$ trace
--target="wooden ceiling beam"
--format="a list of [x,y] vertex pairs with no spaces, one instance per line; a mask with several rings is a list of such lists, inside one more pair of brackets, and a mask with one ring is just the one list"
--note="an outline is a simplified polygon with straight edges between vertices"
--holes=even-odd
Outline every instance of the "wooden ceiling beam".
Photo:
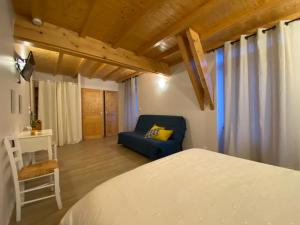
[[122,34],[112,45],[115,48],[122,46],[122,45],[126,40],[131,33],[134,32],[134,31],[138,24],[142,19],[147,13],[149,11],[153,8],[159,3],[161,3],[160,0],[150,0],[146,2],[145,10],[138,11],[136,15],[135,13],[135,17],[132,18],[126,27],[124,26]]
[[122,70],[124,68],[119,67],[113,70],[107,74],[106,74],[100,78],[103,80],[107,80],[114,75]]
[[204,110],[204,105],[205,101],[204,90],[200,81],[198,72],[195,67],[193,57],[191,52],[189,48],[189,44],[186,35],[181,34],[176,36],[178,45],[187,70],[196,96],[201,110]]
[[186,27],[187,27],[195,21],[203,11],[203,7],[207,7],[207,5],[212,8],[214,3],[215,5],[215,1],[208,1],[208,3],[205,2],[197,7],[192,13],[190,13],[176,23],[165,29],[164,30],[163,32],[159,33],[156,35],[149,41],[139,47],[136,52],[139,55],[143,55],[150,50],[150,49],[159,45],[159,42],[169,36],[175,35],[186,29]]
[[207,62],[205,58],[205,54],[203,50],[199,35],[193,29],[189,28],[186,31],[186,35],[188,40],[190,49],[192,54],[195,67],[199,75],[200,79],[200,81],[204,90],[205,96],[207,97],[209,105],[212,110],[214,109],[214,95],[213,86],[210,74],[208,72],[208,67]]
[[58,49],[67,54],[78,56],[110,64],[139,71],[146,71],[156,73],[170,74],[169,66],[165,63],[159,62],[149,58],[139,56],[132,52],[121,48],[117,49],[112,48],[111,45],[92,38],[80,38],[77,33],[51,24],[47,23],[40,27],[34,26],[31,22],[20,16],[16,16],[14,31],[14,36],[16,39],[30,42],[37,46],[48,49],[57,51]]
[[59,55],[57,61],[54,75],[55,75],[59,74],[60,70],[63,60],[64,55],[60,50]]

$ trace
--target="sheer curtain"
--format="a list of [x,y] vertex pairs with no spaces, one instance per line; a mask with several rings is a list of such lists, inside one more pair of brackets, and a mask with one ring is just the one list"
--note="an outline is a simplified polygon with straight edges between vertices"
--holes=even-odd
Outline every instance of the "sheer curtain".
[[125,108],[124,115],[124,130],[127,131],[132,131],[136,128],[135,127],[138,117],[138,107],[137,88],[137,80],[136,78],[132,78],[124,82],[124,98],[125,96],[124,103]]
[[300,44],[298,40],[300,36],[300,23],[296,22],[292,23],[287,26],[284,22],[280,22],[275,29],[264,33],[262,29],[258,29],[257,36],[248,38],[241,36],[240,42],[233,44],[225,42],[224,53],[225,101],[225,123],[224,142],[225,153],[245,158],[296,169],[300,169],[300,64],[298,61],[300,58]]
[[61,146],[65,144],[71,144],[78,143],[82,138],[81,131],[82,127],[81,122],[80,88],[77,83],[65,82],[43,81],[39,81],[39,89],[38,116],[42,123],[43,129],[53,129],[53,142]]

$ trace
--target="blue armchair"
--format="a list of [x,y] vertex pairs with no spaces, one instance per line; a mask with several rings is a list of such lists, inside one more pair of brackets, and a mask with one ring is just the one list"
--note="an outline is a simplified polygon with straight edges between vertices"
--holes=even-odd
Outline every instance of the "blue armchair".
[[[180,116],[151,115],[141,115],[138,120],[135,130],[132,132],[123,132],[119,133],[118,138],[118,143],[148,157],[153,160],[161,158],[172,154],[182,150],[182,145],[185,134],[186,128],[186,123],[184,118]],[[173,130],[174,132],[168,141],[162,141],[146,138],[144,138],[145,134],[149,131],[154,124]]]

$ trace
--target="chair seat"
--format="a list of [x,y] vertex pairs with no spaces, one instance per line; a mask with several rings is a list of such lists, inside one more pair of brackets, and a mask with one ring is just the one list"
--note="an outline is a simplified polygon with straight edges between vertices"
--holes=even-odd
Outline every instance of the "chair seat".
[[54,169],[58,168],[58,162],[55,160],[49,160],[47,161],[46,161],[29,165],[24,167],[19,171],[18,178],[19,180],[23,180],[32,178],[48,174],[54,172]]

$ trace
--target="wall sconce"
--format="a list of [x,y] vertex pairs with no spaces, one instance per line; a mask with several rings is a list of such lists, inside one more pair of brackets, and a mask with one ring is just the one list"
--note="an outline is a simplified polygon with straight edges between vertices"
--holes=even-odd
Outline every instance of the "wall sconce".
[[168,83],[168,77],[164,76],[166,75],[159,74],[158,76],[158,80],[157,80],[159,88],[161,89],[159,90],[163,90],[163,91],[167,89]]

